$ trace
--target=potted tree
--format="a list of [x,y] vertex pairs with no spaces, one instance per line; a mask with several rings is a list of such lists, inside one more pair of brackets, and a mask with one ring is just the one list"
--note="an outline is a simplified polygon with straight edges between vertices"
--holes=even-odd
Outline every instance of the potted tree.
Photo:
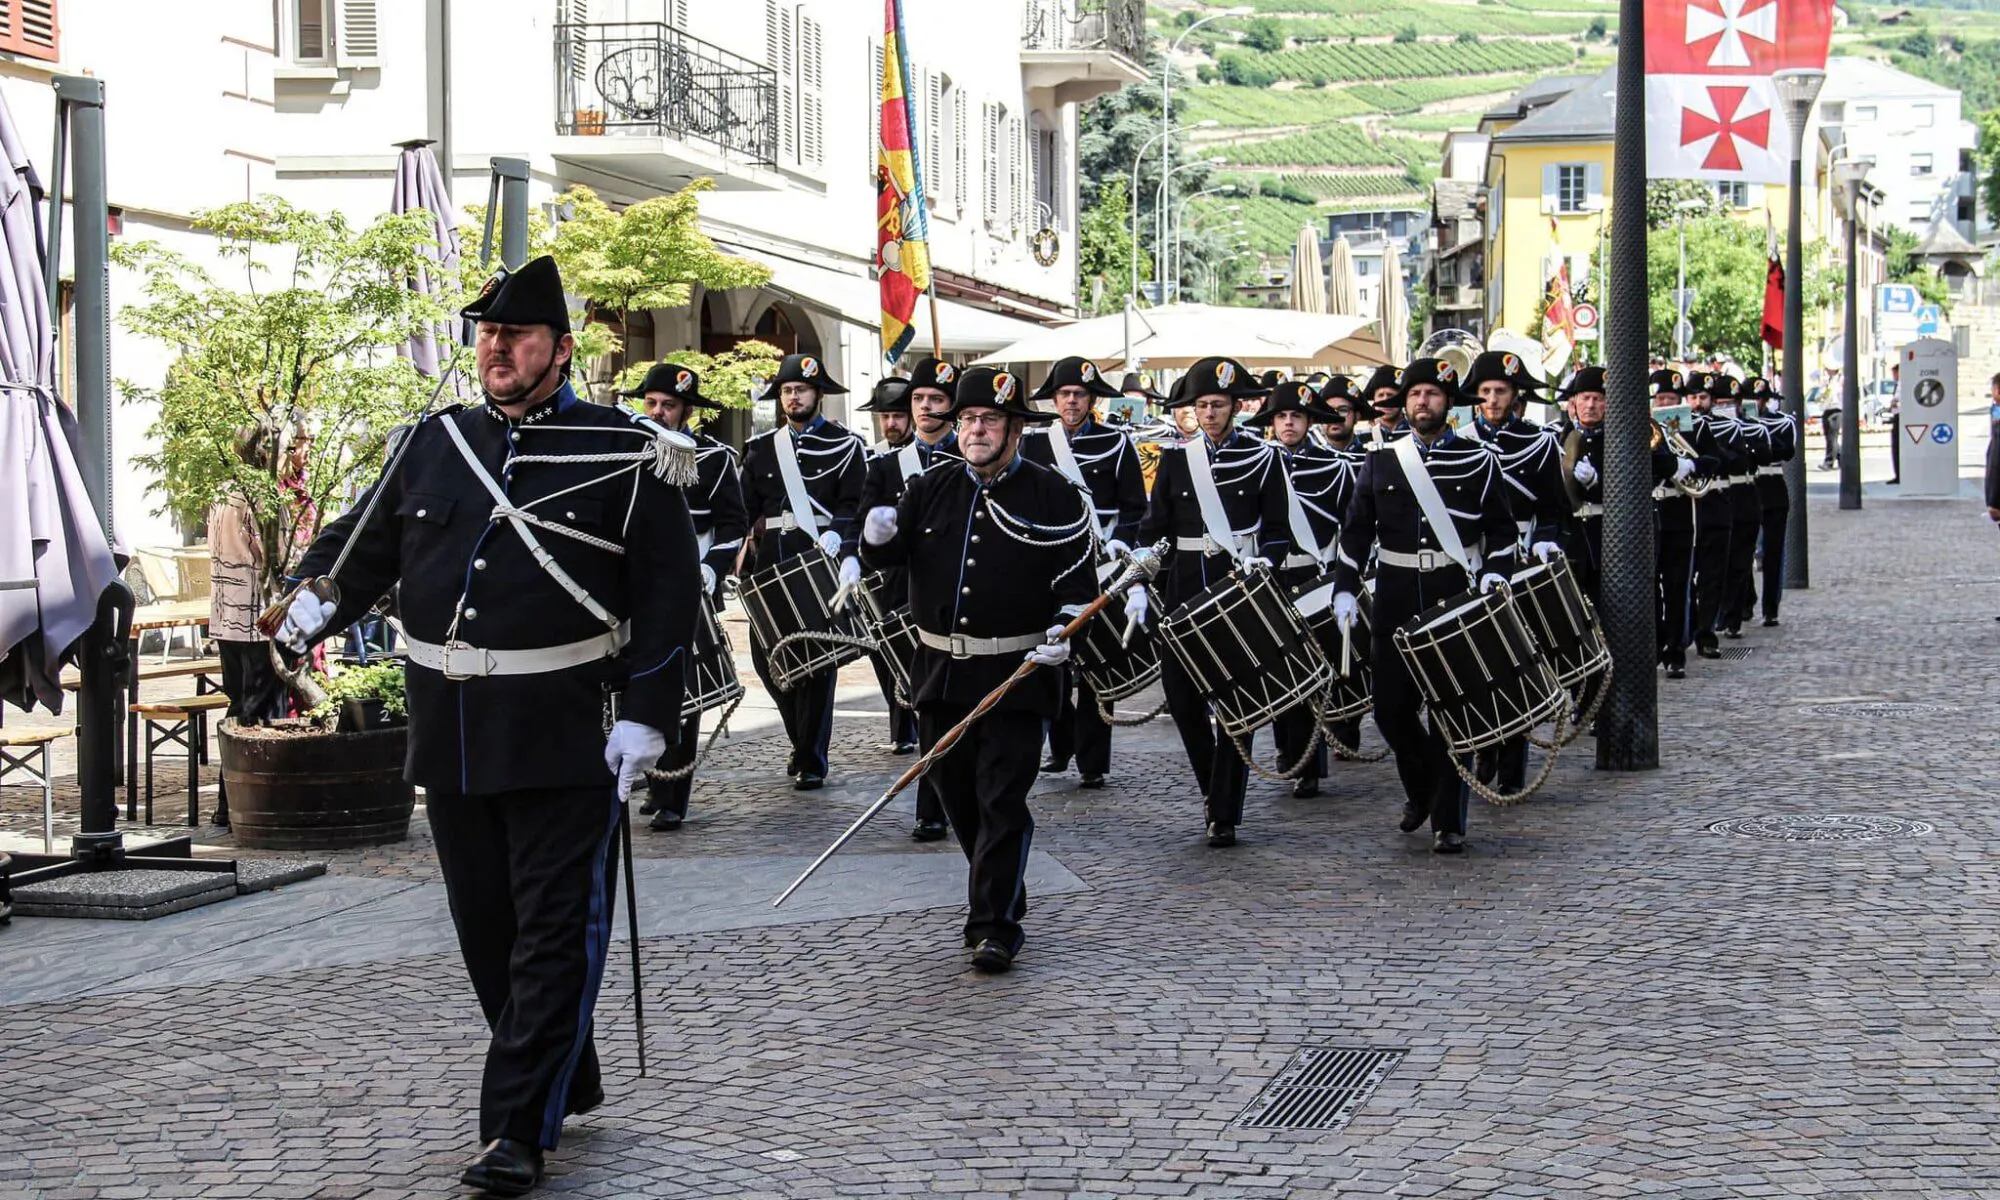
[[[380,217],[365,227],[268,197],[199,213],[195,225],[214,236],[217,255],[233,268],[227,283],[186,257],[151,242],[114,247],[116,264],[137,273],[143,300],[119,313],[125,327],[170,346],[177,357],[157,387],[120,380],[124,401],[153,409],[156,450],[135,460],[153,473],[161,508],[191,528],[224,496],[242,504],[262,553],[255,584],[265,601],[282,593],[289,569],[326,520],[344,510],[382,465],[389,431],[420,413],[434,388],[398,351],[413,335],[446,318],[458,297],[426,295],[406,284],[432,263],[432,218],[422,211]],[[339,728],[339,709],[352,700],[363,718],[371,698],[400,708],[400,667],[328,679],[342,703],[326,709],[324,720],[306,716],[249,727],[225,720],[217,730],[224,785],[239,843],[264,848],[321,848],[396,840],[405,837],[414,794],[401,777],[407,732],[400,723],[368,721],[359,731]],[[276,454],[243,456],[237,449],[247,439],[263,439]]]

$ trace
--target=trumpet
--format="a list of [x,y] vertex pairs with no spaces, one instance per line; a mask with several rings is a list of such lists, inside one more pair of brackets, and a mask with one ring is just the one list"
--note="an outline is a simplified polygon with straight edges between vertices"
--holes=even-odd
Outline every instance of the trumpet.
[[[1676,427],[1653,418],[1652,448],[1657,449],[1664,442],[1676,457],[1699,461],[1699,456],[1695,448]],[[1670,486],[1690,498],[1696,498],[1707,494],[1725,481],[1712,476],[1694,475],[1684,480],[1678,479],[1671,481]]]

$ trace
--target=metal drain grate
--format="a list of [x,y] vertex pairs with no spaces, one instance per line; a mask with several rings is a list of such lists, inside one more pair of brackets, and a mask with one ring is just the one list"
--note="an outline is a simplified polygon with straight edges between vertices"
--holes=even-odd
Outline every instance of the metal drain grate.
[[1793,842],[1868,842],[1925,836],[1935,832],[1935,826],[1927,822],[1870,814],[1794,814],[1728,819],[1707,825],[1708,831],[1720,835]]
[[1954,711],[1950,706],[1926,703],[1892,702],[1849,702],[1812,705],[1806,710],[1813,714],[1839,717],[1890,718],[1932,715]]
[[1757,650],[1753,647],[1732,646],[1718,648],[1721,661],[1740,661],[1750,658]]
[[1250,1128],[1340,1131],[1393,1067],[1405,1057],[1406,1051],[1328,1047],[1314,1047],[1299,1051],[1237,1117],[1235,1126]]

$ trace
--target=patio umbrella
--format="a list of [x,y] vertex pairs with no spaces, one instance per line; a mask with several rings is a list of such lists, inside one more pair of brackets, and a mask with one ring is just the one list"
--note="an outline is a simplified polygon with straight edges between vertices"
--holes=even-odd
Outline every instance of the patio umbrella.
[[1321,256],[1319,238],[1314,226],[1308,222],[1303,225],[1293,250],[1291,284],[1291,310],[1308,313],[1328,313],[1325,271],[1325,264]]
[[[1207,355],[1228,355],[1253,368],[1347,364],[1378,365],[1382,362],[1381,348],[1370,318],[1271,309],[1191,304],[1176,304],[1132,311],[1132,360],[1156,368],[1187,367]],[[1088,358],[1104,370],[1125,368],[1126,314],[1118,313],[1039,331],[978,361],[983,364],[1045,363],[1069,356]]]
[[1326,312],[1339,315],[1357,315],[1360,311],[1359,286],[1350,244],[1343,233],[1334,239],[1328,258],[1328,283],[1326,293]]
[[[438,264],[435,268],[420,270],[408,283],[418,293],[442,298],[453,285],[460,262],[461,246],[457,228],[457,215],[445,191],[441,170],[427,140],[402,143],[392,193],[391,212],[399,214],[420,208],[432,215],[436,246],[424,252]],[[449,319],[412,337],[400,353],[411,361],[424,376],[435,379],[450,360],[452,347],[460,343],[460,322]],[[462,400],[470,396],[462,372],[452,383]]]
[[1407,364],[1409,357],[1409,312],[1404,290],[1401,258],[1392,241],[1385,243],[1382,255],[1382,274],[1379,328],[1384,356],[1390,365],[1402,366]]
[[0,241],[4,241],[4,268],[0,268],[0,696],[27,710],[38,700],[52,712],[61,712],[60,672],[95,619],[100,595],[118,578],[118,568],[77,466],[77,426],[71,411],[56,397],[53,340],[43,263],[44,247],[37,211],[41,188],[4,100],[0,100],[0,151],[6,166],[0,173]]

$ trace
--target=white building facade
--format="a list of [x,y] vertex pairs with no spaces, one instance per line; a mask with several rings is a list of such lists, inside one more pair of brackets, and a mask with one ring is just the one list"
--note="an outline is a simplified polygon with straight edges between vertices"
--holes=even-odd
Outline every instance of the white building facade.
[[1809,132],[1820,126],[1838,129],[1848,153],[1874,162],[1867,181],[1883,193],[1880,218],[1921,238],[1937,223],[1952,224],[1967,241],[1977,241],[1973,152],[1977,145],[1977,128],[1963,117],[1962,94],[1870,59],[1837,56],[1829,60],[1827,78]]

